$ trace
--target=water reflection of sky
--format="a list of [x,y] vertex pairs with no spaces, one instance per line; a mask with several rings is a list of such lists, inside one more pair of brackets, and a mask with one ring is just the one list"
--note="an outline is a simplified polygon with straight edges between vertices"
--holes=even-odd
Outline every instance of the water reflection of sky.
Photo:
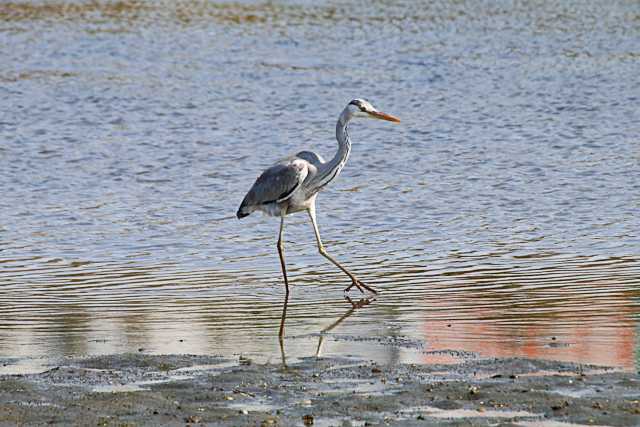
[[[367,97],[382,109],[402,117],[403,125],[392,127],[370,122],[353,124],[353,156],[338,181],[318,197],[318,221],[329,251],[383,293],[371,304],[356,311],[328,333],[322,347],[326,354],[356,354],[381,360],[451,361],[457,358],[439,350],[459,350],[486,356],[520,355],[631,367],[637,364],[640,303],[638,136],[640,132],[637,36],[640,31],[635,2],[596,2],[531,4],[444,2],[317,2],[220,4],[211,2],[44,2],[0,3],[0,51],[5,65],[0,71],[0,339],[0,356],[54,355],[131,351],[249,354],[265,359],[281,357],[276,335],[282,307],[282,287],[274,241],[277,223],[255,216],[242,221],[220,220],[232,214],[257,173],[275,158],[309,147],[329,157],[334,149],[334,119],[350,97]],[[315,252],[313,234],[305,216],[293,216],[287,225],[287,255],[295,288],[288,310],[286,352],[291,358],[315,353],[319,333],[351,308],[340,292],[348,282]],[[424,345],[394,347],[374,340],[396,335]]]

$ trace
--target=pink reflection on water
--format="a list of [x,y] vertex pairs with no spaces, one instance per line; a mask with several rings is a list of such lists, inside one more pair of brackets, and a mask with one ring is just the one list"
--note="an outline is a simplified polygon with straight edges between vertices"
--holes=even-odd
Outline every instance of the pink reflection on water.
[[[637,334],[633,327],[615,327],[629,322],[629,318],[633,313],[620,311],[609,316],[606,323],[601,325],[593,322],[564,322],[547,319],[543,322],[523,322],[519,325],[505,325],[495,321],[465,321],[428,320],[424,322],[423,329],[429,352],[422,360],[426,363],[456,363],[460,360],[454,355],[436,352],[450,350],[476,353],[481,357],[521,357],[553,360],[616,367],[632,371],[636,365],[635,354]],[[500,311],[483,308],[473,310],[477,319],[499,319]],[[469,308],[465,314],[469,317]],[[434,301],[428,303],[433,307]]]

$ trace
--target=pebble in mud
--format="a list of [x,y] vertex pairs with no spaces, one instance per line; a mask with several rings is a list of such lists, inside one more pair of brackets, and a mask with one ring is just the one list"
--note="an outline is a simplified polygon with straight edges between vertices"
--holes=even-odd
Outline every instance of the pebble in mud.
[[202,420],[202,418],[198,416],[193,415],[185,418],[185,422],[193,424],[200,423]]
[[273,418],[268,418],[264,420],[263,420],[260,425],[262,427],[268,427],[273,426],[277,424],[277,419]]

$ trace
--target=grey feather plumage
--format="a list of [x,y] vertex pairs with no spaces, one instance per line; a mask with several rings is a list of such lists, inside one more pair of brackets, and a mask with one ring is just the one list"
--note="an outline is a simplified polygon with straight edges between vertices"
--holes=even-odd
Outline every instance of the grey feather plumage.
[[237,217],[241,218],[248,215],[255,210],[260,210],[272,216],[279,215],[283,206],[294,194],[301,187],[308,175],[310,169],[316,169],[309,162],[296,156],[292,156],[278,162],[264,171],[257,179],[243,200],[237,213]]
[[260,175],[243,200],[236,216],[241,219],[255,211],[261,211],[270,216],[282,216],[292,213],[307,210],[315,203],[316,194],[330,182],[337,177],[347,161],[351,148],[351,143],[346,129],[349,121],[353,115],[352,111],[348,108],[343,111],[336,128],[336,136],[339,144],[338,151],[332,159],[327,162],[318,154],[312,151],[302,151],[294,155],[281,160],[266,170]]

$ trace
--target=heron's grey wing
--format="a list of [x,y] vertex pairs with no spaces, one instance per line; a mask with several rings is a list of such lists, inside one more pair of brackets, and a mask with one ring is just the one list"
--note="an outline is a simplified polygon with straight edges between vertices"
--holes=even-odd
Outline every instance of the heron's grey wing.
[[305,160],[296,158],[290,158],[278,163],[265,170],[257,179],[243,200],[237,214],[239,218],[247,215],[261,205],[272,203],[278,203],[287,200],[302,183],[305,179],[308,173],[308,164]]

